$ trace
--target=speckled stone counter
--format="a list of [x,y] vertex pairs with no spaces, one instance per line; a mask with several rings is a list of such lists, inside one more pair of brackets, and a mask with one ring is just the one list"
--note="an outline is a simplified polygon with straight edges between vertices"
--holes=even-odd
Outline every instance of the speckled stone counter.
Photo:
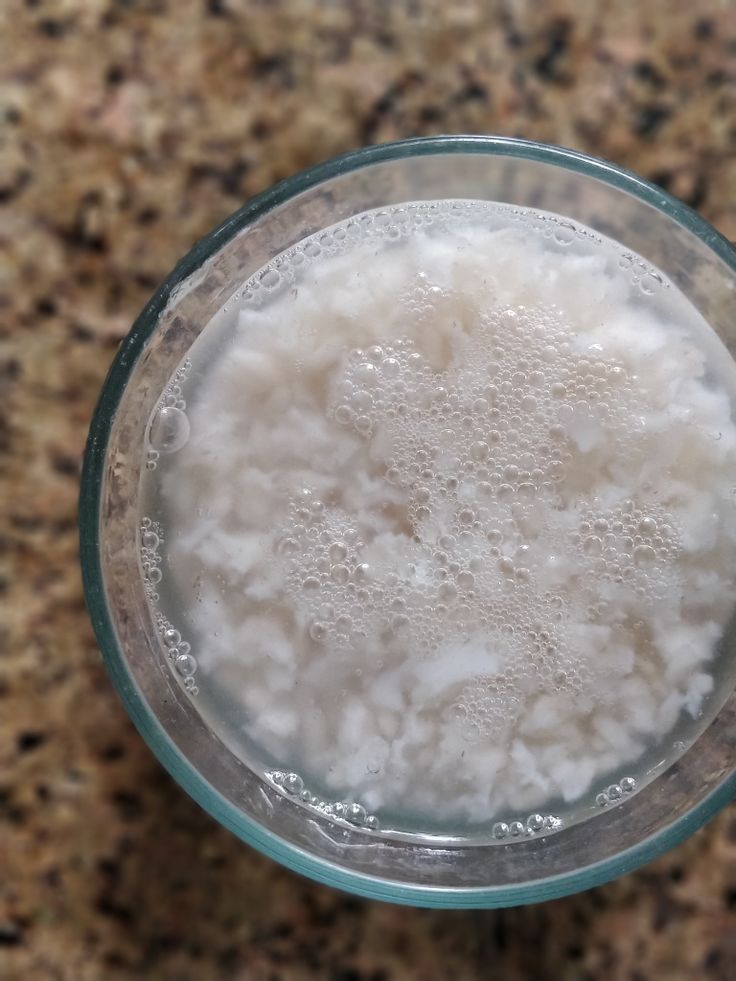
[[93,405],[114,351],[150,292],[188,246],[249,196],[301,167],[352,147],[409,135],[445,132],[496,132],[561,143],[611,158],[650,177],[697,208],[729,237],[736,236],[736,6],[725,1],[651,0],[647,3],[404,0],[355,2],[200,0],[5,0],[0,11],[0,870],[0,977],[9,981],[116,979],[326,979],[330,981],[392,981],[396,979],[729,979],[736,976],[736,811],[725,812],[689,842],[644,870],[586,894],[523,910],[454,913],[403,910],[350,898],[291,875],[237,841],[200,811],[159,767],[128,721],[105,674],[84,609],[77,559],[76,505],[79,462]]

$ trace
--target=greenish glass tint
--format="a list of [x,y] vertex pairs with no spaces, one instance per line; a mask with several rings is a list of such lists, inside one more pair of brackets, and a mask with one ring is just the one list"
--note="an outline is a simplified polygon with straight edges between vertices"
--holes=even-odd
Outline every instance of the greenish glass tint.
[[[146,605],[137,560],[137,495],[147,414],[170,374],[208,319],[246,277],[277,253],[312,231],[369,208],[424,197],[479,197],[556,211],[611,235],[664,270],[702,312],[733,353],[736,348],[736,250],[692,210],[631,172],[567,149],[499,137],[453,136],[410,140],[359,150],[305,171],[259,195],[206,236],[183,258],[142,311],[112,364],[91,425],[84,464],[80,502],[81,561],[88,608],[107,668],[131,718],[162,764],[205,810],[246,842],[285,865],[316,880],[366,897],[427,907],[501,907],[546,900],[595,886],[638,867],[683,840],[731,800],[735,793],[736,695],[732,695],[704,734],[681,760],[622,806],[542,841],[470,847],[380,841],[361,830],[342,829],[318,819],[262,782],[213,737],[162,662]],[[734,631],[725,640],[723,656],[736,657]]]

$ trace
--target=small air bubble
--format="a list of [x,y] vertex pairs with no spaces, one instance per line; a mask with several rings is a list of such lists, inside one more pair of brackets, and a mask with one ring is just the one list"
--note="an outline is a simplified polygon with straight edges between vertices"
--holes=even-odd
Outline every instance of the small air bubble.
[[179,451],[187,443],[190,433],[190,425],[188,417],[181,410],[171,406],[165,406],[156,413],[150,427],[149,436],[149,441],[153,448],[165,454],[170,454]]
[[575,228],[571,223],[563,222],[557,222],[554,227],[553,237],[558,244],[566,246],[573,242],[576,236]]
[[178,673],[183,676],[191,676],[197,671],[197,663],[194,657],[190,654],[181,653],[176,658],[174,664]]
[[159,536],[151,530],[147,530],[142,535],[141,539],[143,547],[153,550],[157,550],[159,543]]
[[322,621],[313,621],[309,627],[309,636],[316,642],[321,642],[325,640],[327,636],[327,627]]
[[361,826],[365,823],[367,816],[365,808],[361,805],[357,803],[352,803],[347,808],[345,814],[345,818],[351,823],[357,826]]
[[300,794],[304,787],[303,779],[297,774],[292,772],[284,776],[282,781],[282,785],[285,791],[290,794],[295,796]]
[[279,284],[281,280],[281,276],[277,270],[273,268],[269,268],[260,277],[260,285],[269,290],[275,289]]
[[166,646],[170,648],[177,647],[181,641],[181,635],[179,631],[173,628],[169,628],[164,631],[163,638]]
[[644,294],[648,295],[652,295],[660,289],[662,285],[662,280],[660,276],[655,273],[650,272],[643,275],[639,282],[639,287]]
[[635,546],[633,553],[634,560],[637,565],[650,565],[656,558],[656,554],[655,549],[650,546],[645,544]]

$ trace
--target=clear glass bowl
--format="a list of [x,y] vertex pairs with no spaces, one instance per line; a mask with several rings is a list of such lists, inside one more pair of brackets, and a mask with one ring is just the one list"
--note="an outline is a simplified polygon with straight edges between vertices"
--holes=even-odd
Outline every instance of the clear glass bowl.
[[[677,762],[622,805],[547,837],[485,845],[416,843],[385,839],[370,832],[339,826],[279,793],[231,753],[206,726],[191,701],[173,678],[158,640],[145,595],[138,550],[138,500],[146,424],[164,386],[198,334],[240,284],[275,255],[317,230],[369,209],[402,202],[438,198],[476,198],[537,208],[567,216],[615,239],[663,270],[698,308],[732,352],[736,351],[736,250],[695,212],[630,172],[570,150],[506,138],[457,136],[411,140],[360,150],[298,174],[258,196],[200,241],[172,272],[139,316],[110,369],[90,430],[81,489],[81,557],[88,606],[107,667],[130,716],[162,764],[203,808],[245,841],[285,865],[312,878],[368,897],[428,907],[499,907],[544,900],[594,886],[633,869],[681,841],[733,798],[735,786],[736,692],[731,695],[709,728]],[[722,657],[736,657],[734,631],[725,640]]]

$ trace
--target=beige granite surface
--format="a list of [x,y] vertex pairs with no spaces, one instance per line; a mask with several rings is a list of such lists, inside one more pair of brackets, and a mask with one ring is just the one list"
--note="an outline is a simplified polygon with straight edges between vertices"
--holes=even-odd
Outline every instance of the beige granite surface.
[[736,4],[716,1],[480,0],[322,0],[1,0],[0,21],[0,977],[5,981],[120,979],[326,979],[330,981],[392,981],[396,979],[731,979],[736,977],[736,812],[731,808],[681,847],[644,870],[580,896],[525,909],[457,913],[405,910],[351,898],[294,876],[244,846],[200,811],[159,767],[128,721],[106,677],[86,615],[77,565],[76,505],[79,463],[91,411],[115,348],[156,284],[195,240],[252,194],[296,170],[347,148],[409,135],[445,132],[497,132],[561,143],[608,157],[647,175],[690,203],[733,239],[736,231]]

